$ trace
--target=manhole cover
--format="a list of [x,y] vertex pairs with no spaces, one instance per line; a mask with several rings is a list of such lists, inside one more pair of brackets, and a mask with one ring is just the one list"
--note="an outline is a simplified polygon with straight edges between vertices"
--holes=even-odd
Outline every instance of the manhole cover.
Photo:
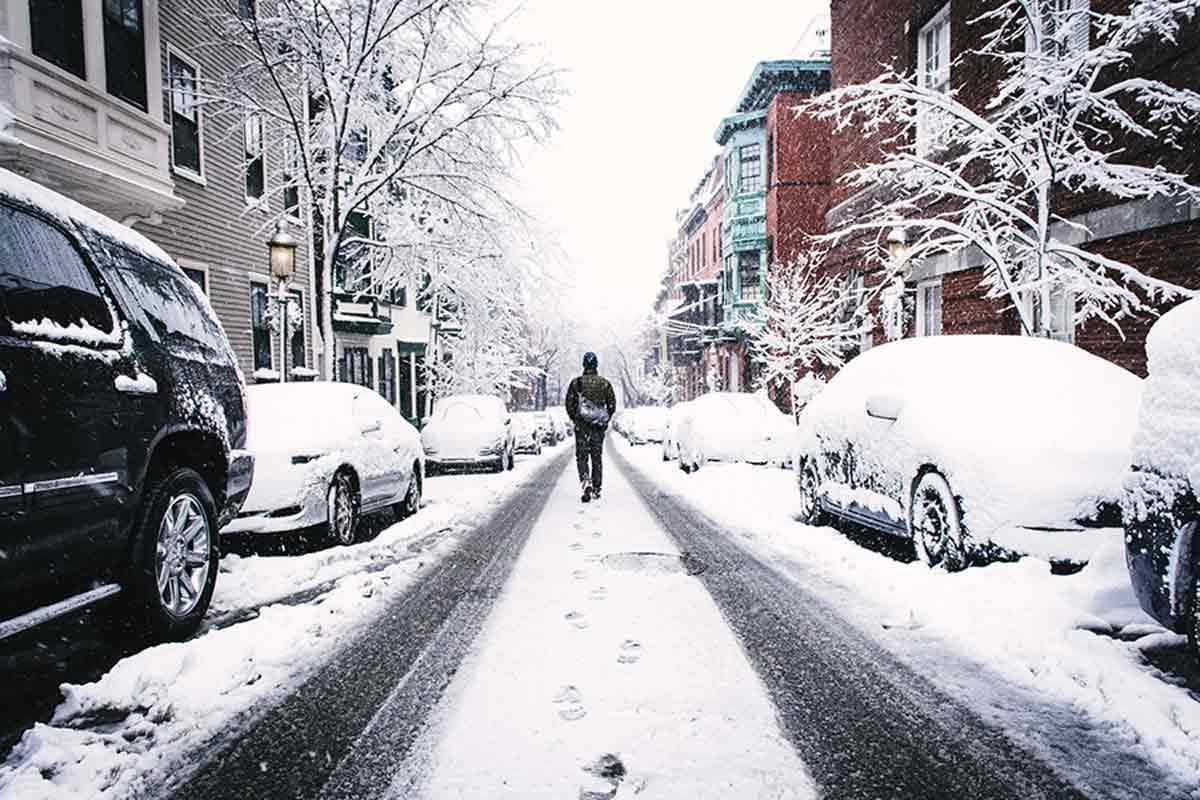
[[689,554],[676,555],[652,552],[630,552],[610,554],[603,557],[602,564],[612,569],[655,575],[676,574],[698,575],[705,571],[707,566]]

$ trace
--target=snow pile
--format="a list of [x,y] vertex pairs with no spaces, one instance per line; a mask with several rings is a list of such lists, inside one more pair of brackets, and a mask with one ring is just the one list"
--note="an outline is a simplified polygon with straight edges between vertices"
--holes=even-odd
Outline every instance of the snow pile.
[[[1142,468],[1154,469],[1159,474],[1186,477],[1200,469],[1200,299],[1184,303],[1164,315],[1153,327],[1147,339],[1148,372],[1133,447],[1133,463]],[[1192,487],[1197,485],[1193,477]]]
[[[1163,630],[1142,613],[1131,590],[1119,532],[1110,532],[1088,566],[1074,576],[1052,576],[1046,562],[1030,558],[952,573],[929,569],[919,563],[905,564],[859,546],[831,527],[810,527],[796,522],[797,498],[794,478],[788,473],[740,464],[716,465],[688,477],[644,451],[618,445],[622,455],[668,490],[689,500],[766,561],[801,584],[838,599],[838,607],[846,616],[955,695],[1019,729],[1029,724],[1025,709],[1008,707],[989,696],[998,676],[1011,684],[1088,714],[1114,739],[1144,754],[1191,785],[1200,785],[1200,707],[1186,689],[1166,683],[1140,657],[1139,647],[1161,646]],[[1092,633],[1155,634],[1156,639],[1134,643]],[[961,663],[941,655],[947,651],[961,656]],[[1164,643],[1177,644],[1179,638],[1168,634]]]
[[120,345],[123,340],[122,331],[114,326],[114,330],[106,332],[96,328],[83,318],[77,323],[71,323],[65,326],[46,318],[40,320],[32,320],[23,322],[15,321],[11,324],[14,332],[44,340],[59,342],[71,342],[92,345]]
[[[799,415],[799,456],[852,450],[859,486],[876,487],[906,505],[909,485],[924,464],[936,465],[961,499],[965,524],[980,539],[1008,525],[1070,527],[1076,519],[1094,517],[1100,501],[1119,502],[1121,483],[1127,469],[1142,381],[1130,373],[1064,342],[1014,336],[942,336],[902,340],[871,349],[848,363]],[[899,413],[895,421],[868,416],[868,401]],[[828,465],[818,464],[822,476],[831,478]]]
[[157,245],[141,234],[75,201],[5,169],[0,169],[0,194],[37,207],[46,213],[69,225],[76,222],[99,232],[105,236],[150,258],[169,264],[174,264],[173,259]]
[[0,796],[28,798],[119,798],[147,796],[153,781],[193,766],[196,749],[252,709],[260,711],[313,671],[348,637],[355,636],[434,563],[453,552],[464,531],[526,478],[539,461],[521,460],[515,472],[491,476],[434,479],[426,488],[427,505],[416,516],[390,527],[368,543],[298,556],[223,559],[213,602],[213,617],[254,607],[333,581],[335,585],[315,603],[264,606],[257,618],[207,633],[188,642],[159,645],[126,658],[96,683],[62,686],[65,698],[50,722],[30,728],[0,770]]

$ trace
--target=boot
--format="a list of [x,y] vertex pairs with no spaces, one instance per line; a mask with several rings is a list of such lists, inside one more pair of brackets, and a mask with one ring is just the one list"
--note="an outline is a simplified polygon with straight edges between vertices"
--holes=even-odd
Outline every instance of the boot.
[[592,490],[590,481],[583,481],[581,485],[582,493],[581,499],[584,504],[590,502],[592,495]]

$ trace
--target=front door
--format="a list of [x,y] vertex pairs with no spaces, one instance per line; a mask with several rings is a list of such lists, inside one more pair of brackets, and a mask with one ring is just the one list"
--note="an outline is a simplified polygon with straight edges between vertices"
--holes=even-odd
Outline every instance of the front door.
[[112,564],[122,542],[119,521],[131,491],[125,431],[132,406],[116,386],[117,375],[131,373],[123,332],[111,300],[102,293],[97,276],[67,233],[48,220],[0,203],[0,306],[0,371],[6,376],[0,400],[0,483],[0,584],[5,594],[3,606],[22,605],[24,589],[53,584],[63,591]]

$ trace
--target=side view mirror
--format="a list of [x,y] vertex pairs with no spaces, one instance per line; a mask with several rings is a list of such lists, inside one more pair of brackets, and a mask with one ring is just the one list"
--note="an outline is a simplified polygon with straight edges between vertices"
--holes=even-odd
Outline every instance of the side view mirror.
[[892,421],[897,421],[903,409],[904,401],[899,394],[888,392],[880,392],[868,396],[865,405],[867,415],[874,418]]

